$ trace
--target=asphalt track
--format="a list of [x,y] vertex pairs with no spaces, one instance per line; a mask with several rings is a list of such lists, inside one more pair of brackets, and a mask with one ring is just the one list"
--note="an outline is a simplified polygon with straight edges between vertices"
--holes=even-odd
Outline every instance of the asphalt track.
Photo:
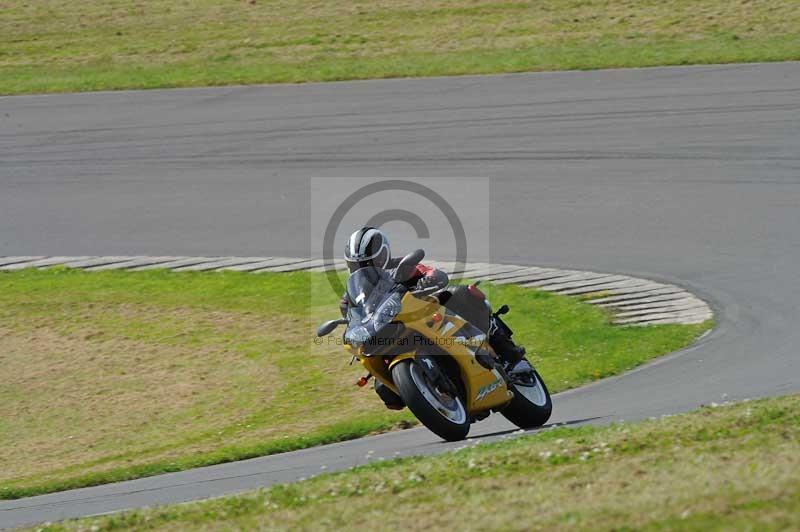
[[[628,420],[687,410],[705,403],[795,392],[800,388],[799,267],[800,259],[800,64],[794,63],[760,64],[321,84],[0,98],[0,255],[308,255],[308,239],[308,176],[487,176],[491,178],[492,259],[499,263],[527,264],[623,273],[681,284],[713,304],[718,322],[716,330],[694,347],[626,374],[556,396],[553,422],[570,423]],[[217,495],[338,469],[381,457],[439,451],[447,447],[426,431],[416,429],[336,445],[119,484],[0,503],[0,527]],[[472,429],[483,441],[503,437],[510,427],[496,415]]]

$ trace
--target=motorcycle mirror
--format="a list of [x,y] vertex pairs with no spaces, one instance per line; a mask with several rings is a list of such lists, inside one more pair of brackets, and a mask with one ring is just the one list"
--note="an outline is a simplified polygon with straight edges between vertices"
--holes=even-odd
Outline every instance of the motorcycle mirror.
[[418,249],[406,255],[399,263],[395,271],[395,280],[399,282],[407,282],[413,275],[415,267],[419,264],[426,254],[423,249]]
[[344,318],[327,321],[320,325],[317,331],[317,337],[322,337],[330,334],[337,326],[348,323]]
[[504,304],[498,309],[495,313],[496,316],[503,315],[509,312],[510,309],[509,309],[508,305]]

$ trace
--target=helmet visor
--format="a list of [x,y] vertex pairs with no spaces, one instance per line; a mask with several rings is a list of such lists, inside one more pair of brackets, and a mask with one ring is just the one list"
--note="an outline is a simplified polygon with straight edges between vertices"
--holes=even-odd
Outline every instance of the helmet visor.
[[349,271],[351,274],[360,269],[367,267],[374,267],[374,262],[372,258],[367,260],[359,261],[354,261],[346,260]]
[[345,258],[350,274],[362,268],[367,267],[386,268],[389,262],[389,258],[390,258],[388,246],[384,245],[374,256],[361,258],[358,260],[345,257]]

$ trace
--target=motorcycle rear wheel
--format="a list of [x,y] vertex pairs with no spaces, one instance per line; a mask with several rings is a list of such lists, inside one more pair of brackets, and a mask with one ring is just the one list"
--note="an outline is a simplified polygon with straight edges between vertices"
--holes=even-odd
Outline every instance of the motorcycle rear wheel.
[[552,401],[548,389],[537,372],[533,369],[533,376],[532,385],[525,385],[521,383],[509,382],[509,389],[514,393],[514,397],[509,405],[500,412],[507,419],[517,426],[524,429],[538,427],[544,425],[550,417],[552,412]]
[[456,441],[463,440],[468,434],[470,427],[470,421],[463,403],[459,397],[452,397],[436,388],[429,380],[425,372],[415,360],[403,360],[392,368],[392,378],[400,393],[401,397],[414,415],[430,430],[447,441]]

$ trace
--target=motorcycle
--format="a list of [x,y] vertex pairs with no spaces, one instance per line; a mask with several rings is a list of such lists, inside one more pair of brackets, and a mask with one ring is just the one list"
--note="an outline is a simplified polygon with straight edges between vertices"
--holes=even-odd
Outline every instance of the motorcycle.
[[374,267],[359,268],[348,277],[346,290],[351,303],[347,317],[322,323],[317,332],[318,337],[327,336],[339,325],[347,325],[343,337],[345,347],[369,372],[357,383],[362,386],[372,377],[396,394],[411,411],[428,429],[448,441],[463,440],[467,435],[472,423],[485,418],[492,412],[498,412],[520,428],[531,428],[543,425],[551,416],[552,402],[547,387],[535,369],[523,373],[508,375],[506,365],[489,344],[487,335],[492,323],[505,326],[498,317],[509,310],[505,304],[493,314],[483,294],[474,284],[452,290],[438,288],[410,291],[404,285],[424,256],[423,250],[417,250],[403,258],[393,273]]

